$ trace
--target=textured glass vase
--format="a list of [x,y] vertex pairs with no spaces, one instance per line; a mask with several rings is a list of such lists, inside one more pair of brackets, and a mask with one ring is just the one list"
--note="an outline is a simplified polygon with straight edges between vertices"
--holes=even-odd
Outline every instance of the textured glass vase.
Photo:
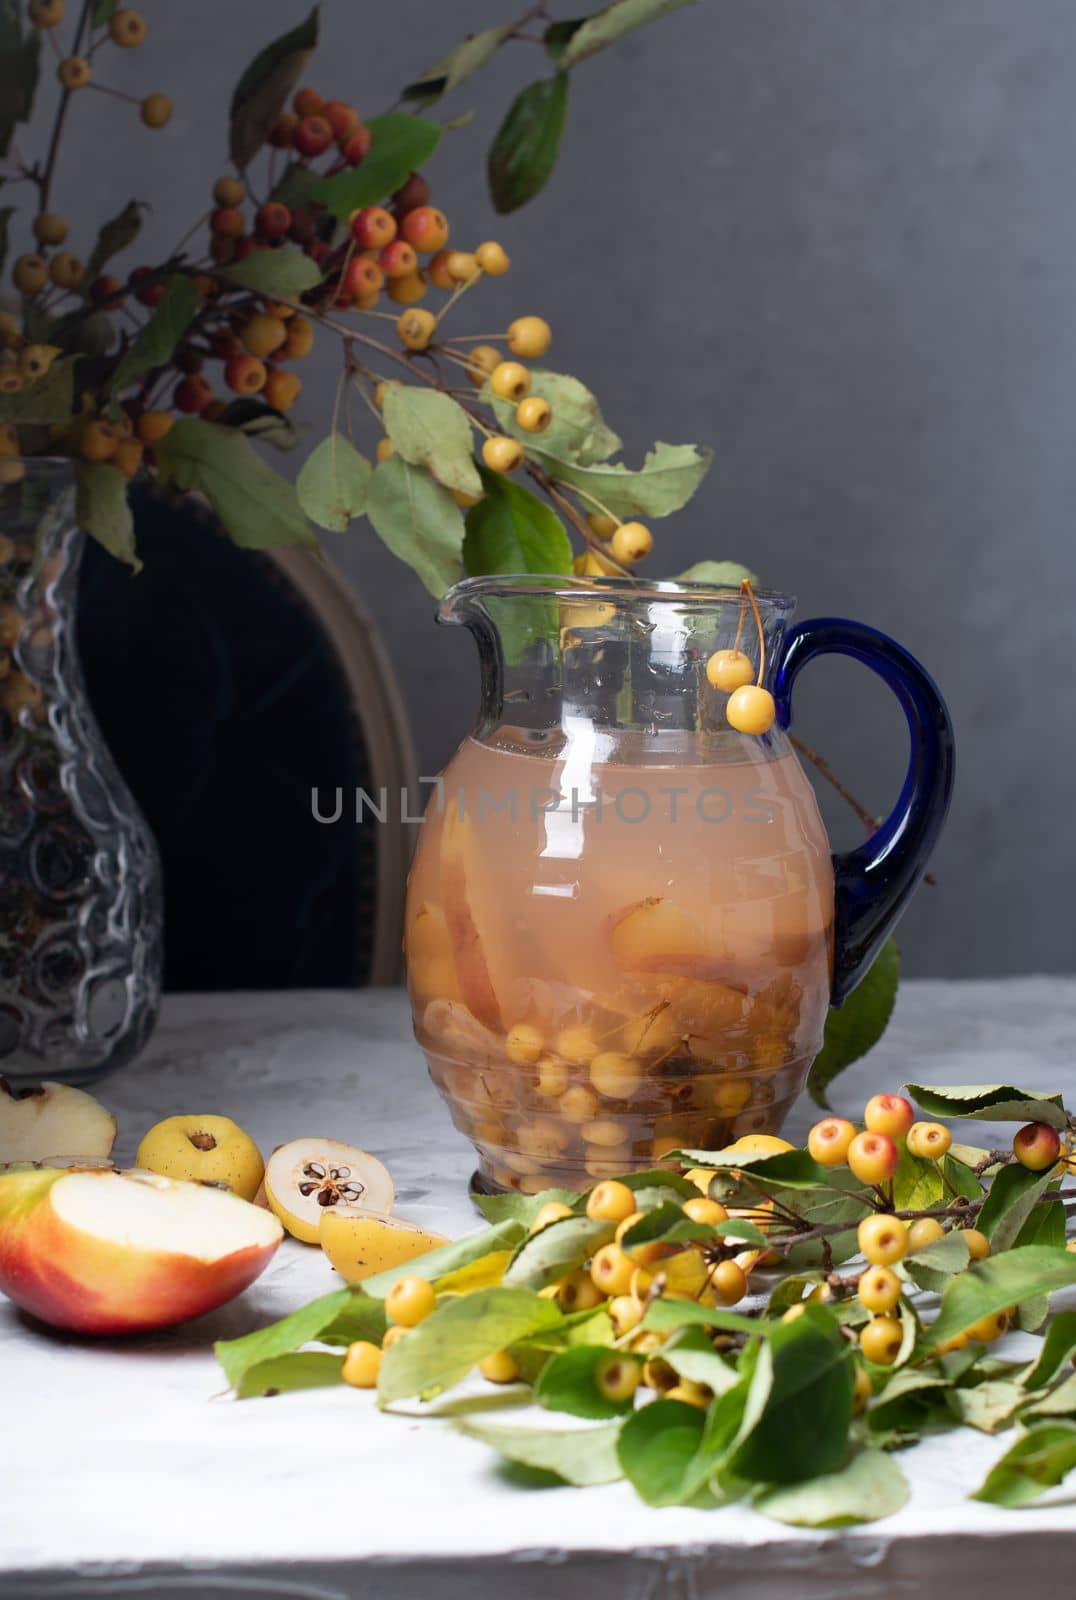
[[153,1029],[159,1004],[162,936],[161,876],[155,841],[108,752],[86,696],[76,645],[77,578],[83,538],[75,523],[73,471],[66,460],[29,461],[20,479],[0,485],[0,1072],[17,1087],[46,1079],[80,1082],[128,1061],[143,1048]]

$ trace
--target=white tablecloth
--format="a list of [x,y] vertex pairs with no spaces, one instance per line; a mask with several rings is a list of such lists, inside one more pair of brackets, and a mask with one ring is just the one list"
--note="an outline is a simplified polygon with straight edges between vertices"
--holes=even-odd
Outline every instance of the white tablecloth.
[[[913,1486],[906,1509],[880,1525],[815,1534],[784,1528],[747,1510],[648,1509],[624,1483],[586,1490],[519,1487],[489,1450],[439,1422],[380,1415],[368,1393],[336,1388],[239,1403],[228,1398],[209,1344],[261,1325],[339,1283],[320,1251],[287,1240],[266,1275],[240,1300],[195,1324],[136,1343],[100,1343],[47,1335],[0,1301],[0,1597],[87,1596],[285,1596],[301,1600],[674,1600],[797,1600],[999,1596],[1018,1585],[1036,1597],[1070,1595],[1076,1578],[1076,1494],[1058,1491],[1048,1506],[1010,1513],[965,1498],[1007,1443],[966,1431],[933,1437],[899,1458]],[[329,1133],[378,1152],[396,1176],[398,1212],[455,1236],[477,1225],[465,1189],[474,1161],[428,1082],[399,991],[172,997],[147,1055],[96,1090],[120,1117],[119,1156],[131,1158],[141,1132],[160,1116],[185,1110],[231,1113],[267,1148],[303,1133]],[[896,1018],[881,1046],[837,1085],[835,1100],[855,1115],[871,1090],[904,1082],[1007,1081],[1076,1091],[1076,980],[1031,978],[997,982],[909,982],[902,988]],[[813,1118],[805,1105],[792,1120],[794,1138]]]

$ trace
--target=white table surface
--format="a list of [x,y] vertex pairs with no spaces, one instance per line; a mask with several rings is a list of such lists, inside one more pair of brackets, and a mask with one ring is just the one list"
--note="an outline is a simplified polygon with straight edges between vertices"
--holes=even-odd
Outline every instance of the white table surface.
[[[1047,1506],[1010,1513],[965,1498],[1007,1443],[967,1431],[929,1438],[899,1458],[913,1486],[909,1505],[882,1524],[816,1534],[782,1527],[747,1510],[648,1509],[625,1483],[584,1490],[517,1487],[492,1451],[439,1421],[380,1415],[370,1394],[341,1388],[236,1403],[227,1396],[209,1345],[262,1325],[340,1282],[320,1252],[287,1239],[268,1271],[239,1301],[179,1330],[133,1342],[93,1342],[46,1334],[0,1300],[0,1597],[103,1596],[291,1597],[300,1600],[544,1600],[550,1596],[600,1600],[786,1600],[944,1595],[947,1600],[1010,1594],[1018,1583],[1037,1597],[1072,1594],[1076,1561],[1076,1492],[1057,1490]],[[266,1148],[301,1134],[328,1133],[378,1152],[396,1176],[398,1212],[456,1237],[477,1225],[465,1191],[473,1160],[429,1083],[398,991],[171,997],[148,1053],[95,1091],[119,1116],[118,1156],[130,1159],[143,1129],[166,1113],[214,1110],[235,1116]],[[885,1041],[837,1085],[835,1102],[855,1115],[872,1089],[903,1082],[1006,1081],[1076,1091],[1076,980],[1029,978],[998,982],[907,982]],[[790,1124],[794,1138],[814,1119],[802,1104]]]

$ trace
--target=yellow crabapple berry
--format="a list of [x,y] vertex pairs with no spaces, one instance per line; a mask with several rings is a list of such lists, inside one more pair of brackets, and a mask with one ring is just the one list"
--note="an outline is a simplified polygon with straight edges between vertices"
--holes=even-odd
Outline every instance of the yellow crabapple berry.
[[334,141],[330,123],[320,113],[301,117],[292,134],[292,146],[304,157],[315,158],[324,153]]
[[229,359],[224,368],[225,383],[236,393],[243,395],[250,395],[260,392],[265,386],[268,374],[265,364],[258,358],[249,354],[242,354]]
[[711,686],[720,692],[729,693],[753,682],[755,675],[755,670],[748,656],[739,650],[724,649],[714,652],[709,658],[706,665],[706,676]]
[[685,1200],[682,1209],[688,1219],[697,1223],[712,1226],[725,1222],[728,1218],[728,1212],[722,1204],[702,1195]]
[[29,19],[34,26],[43,29],[51,29],[56,27],[63,21],[65,14],[65,0],[30,0]]
[[12,276],[14,284],[21,294],[28,297],[37,294],[47,283],[49,275],[48,264],[42,255],[31,253],[18,257],[13,265]]
[[431,196],[431,187],[420,172],[413,171],[408,178],[393,194],[394,209],[398,217],[427,205]]
[[288,232],[291,222],[291,213],[288,207],[281,202],[269,201],[259,207],[255,217],[255,231],[258,238],[272,242],[284,239]]
[[358,129],[360,125],[359,114],[355,108],[340,100],[327,100],[320,107],[318,112],[330,125],[335,139],[338,144],[346,143]]
[[[555,1056],[547,1055],[539,1059],[534,1087],[536,1093],[547,1098],[557,1097],[563,1094],[567,1086],[568,1076],[566,1064]],[[467,504],[476,503],[474,497],[466,496]],[[454,499],[460,491],[453,491]]]
[[864,1110],[864,1123],[868,1132],[883,1134],[895,1141],[903,1140],[916,1120],[913,1105],[904,1096],[881,1093],[871,1097]]
[[857,1293],[859,1301],[872,1313],[888,1313],[898,1305],[901,1295],[901,1280],[888,1266],[871,1266],[858,1278]]
[[382,1351],[377,1345],[365,1340],[358,1340],[348,1346],[341,1371],[344,1382],[356,1388],[374,1389],[377,1385],[382,1357]]
[[79,435],[79,449],[83,457],[92,462],[108,461],[114,454],[119,442],[118,430],[109,422],[103,419],[91,419],[82,428]]
[[287,338],[287,328],[280,319],[265,312],[257,312],[250,317],[238,334],[241,342],[249,354],[262,359],[270,355],[284,344]]
[[991,1253],[991,1243],[985,1234],[976,1228],[968,1228],[961,1231],[961,1235],[968,1249],[970,1260],[981,1260],[987,1258]]
[[888,1315],[875,1316],[860,1330],[859,1339],[861,1351],[866,1359],[878,1365],[890,1366],[897,1359],[903,1340],[903,1327],[898,1319]]
[[432,1313],[436,1304],[436,1295],[432,1284],[426,1279],[416,1274],[398,1279],[387,1292],[384,1303],[385,1314],[390,1321],[405,1327],[414,1327]]
[[[0,458],[7,459],[17,457],[21,452],[16,428],[13,423],[0,423]],[[15,547],[5,534],[0,539],[0,566],[7,565],[13,557]],[[6,641],[0,637],[0,645],[7,649]]]
[[230,175],[222,175],[215,183],[212,191],[214,200],[221,206],[228,207],[236,207],[241,204],[245,196],[246,191],[244,182],[238,177]]
[[936,1218],[923,1217],[911,1222],[907,1230],[907,1253],[911,1254],[926,1248],[943,1237],[945,1230]]
[[500,1350],[478,1362],[477,1370],[486,1380],[495,1384],[506,1384],[516,1381],[520,1375],[519,1365],[507,1350]]
[[391,279],[387,287],[389,298],[395,303],[401,305],[411,305],[422,301],[428,293],[429,285],[423,272],[417,271],[413,273]]
[[709,1197],[710,1186],[715,1175],[713,1170],[702,1168],[691,1168],[684,1175],[699,1191],[704,1197]]
[[121,438],[111,458],[112,465],[116,467],[129,479],[134,477],[142,464],[144,448],[141,442],[133,438]]
[[585,1214],[592,1219],[620,1224],[635,1213],[635,1198],[632,1190],[626,1184],[614,1179],[598,1183],[588,1196]]
[[426,271],[431,282],[437,287],[444,290],[451,290],[456,286],[448,268],[449,251],[442,250],[437,252],[431,257],[426,266]]
[[552,421],[552,408],[546,400],[538,396],[529,396],[519,403],[516,413],[516,423],[524,431],[530,433],[539,433],[545,431]]
[[109,21],[109,34],[112,42],[121,48],[131,49],[140,46],[146,37],[146,23],[140,12],[131,8],[122,7],[115,11]]
[[278,149],[286,149],[291,147],[294,131],[300,119],[293,111],[285,111],[280,114],[274,123],[270,131],[268,141],[271,147]]
[[604,1296],[615,1297],[629,1292],[637,1264],[615,1243],[603,1247],[596,1252],[590,1263],[590,1274],[593,1284]]
[[395,452],[395,447],[391,439],[387,437],[382,437],[377,443],[375,450],[376,457],[379,462],[383,462],[389,459]]
[[380,289],[384,283],[385,271],[382,263],[361,255],[352,259],[348,264],[342,276],[341,285],[345,293],[359,299]]
[[600,1394],[607,1400],[614,1403],[622,1403],[631,1399],[639,1385],[641,1378],[641,1367],[638,1361],[611,1351],[599,1359],[594,1368],[594,1382]]
[[557,1102],[561,1119],[574,1124],[586,1124],[596,1115],[599,1105],[598,1097],[589,1089],[579,1084],[567,1089]]
[[522,359],[537,359],[544,355],[549,348],[552,340],[552,332],[548,323],[543,318],[531,315],[515,319],[508,327],[506,341],[512,354]]
[[908,1251],[908,1234],[903,1222],[891,1215],[877,1212],[861,1220],[857,1230],[857,1241],[860,1250],[872,1266],[889,1266],[901,1260]]
[[200,374],[190,374],[180,381],[173,393],[173,402],[177,410],[189,414],[198,414],[204,411],[214,399],[210,383]]
[[1031,1171],[1043,1171],[1051,1167],[1059,1160],[1061,1153],[1061,1139],[1057,1130],[1046,1123],[1038,1122],[1025,1125],[1014,1136],[1012,1145],[1013,1153],[1020,1164]]
[[241,211],[233,206],[219,206],[211,213],[209,221],[210,232],[215,236],[220,238],[239,239],[245,232],[245,221]]
[[39,244],[54,247],[62,244],[69,232],[69,225],[66,219],[58,214],[50,212],[41,212],[33,220],[32,229],[35,238]]
[[611,538],[618,525],[617,520],[612,516],[602,513],[588,513],[586,519],[588,525],[590,529],[598,539],[605,540]]
[[769,731],[775,719],[775,703],[769,691],[758,685],[744,685],[731,693],[726,706],[726,719],[733,728],[745,734],[760,736]]
[[572,1215],[571,1207],[557,1200],[544,1203],[535,1215],[530,1225],[529,1232],[533,1234],[554,1222],[561,1220]]
[[581,1268],[569,1274],[557,1285],[554,1298],[561,1310],[567,1313],[592,1309],[599,1305],[605,1297],[603,1291],[597,1287],[588,1273]]
[[522,445],[516,440],[504,435],[496,435],[485,439],[482,448],[482,457],[485,464],[491,471],[506,474],[516,470],[524,459],[524,450]]
[[427,348],[437,329],[437,318],[430,312],[420,308],[412,308],[403,313],[395,325],[397,334],[402,344],[407,348],[414,350],[423,350]]
[[856,1129],[848,1119],[832,1116],[821,1120],[810,1129],[807,1142],[808,1152],[817,1163],[824,1166],[836,1166],[845,1164],[849,1148],[856,1135]]
[[61,351],[59,347],[38,343],[25,346],[19,353],[18,364],[21,376],[29,383],[33,383],[46,374]]
[[6,365],[0,369],[0,394],[12,394],[21,391],[24,386],[24,380],[15,366]]
[[414,248],[403,239],[396,238],[381,249],[378,258],[378,263],[387,279],[402,278],[415,274],[417,267],[417,258]]
[[596,1091],[607,1098],[618,1100],[628,1099],[638,1088],[642,1078],[642,1067],[632,1057],[616,1051],[602,1051],[593,1057],[589,1066],[590,1082]]
[[302,117],[316,115],[320,113],[325,102],[323,97],[310,86],[302,86],[295,93],[292,100],[292,105],[297,116]]
[[709,1286],[722,1306],[731,1306],[737,1304],[748,1293],[748,1278],[743,1268],[737,1261],[729,1259],[716,1264],[710,1273]]
[[151,445],[157,442],[169,432],[174,424],[174,420],[170,413],[162,410],[147,410],[139,417],[135,427],[136,434],[143,444]]
[[445,264],[447,273],[454,285],[470,283],[478,277],[480,269],[473,253],[462,251],[449,251]]
[[396,239],[397,227],[396,221],[386,209],[378,206],[366,206],[353,213],[350,220],[351,236],[360,247],[366,249],[382,249]]
[[444,213],[437,208],[429,205],[420,205],[405,212],[400,226],[403,237],[415,249],[427,253],[434,253],[443,249],[449,237],[449,225]]
[[664,1389],[664,1399],[673,1400],[701,1409],[707,1409],[714,1392],[705,1385],[682,1379],[671,1387]]
[[143,124],[152,129],[157,130],[164,127],[170,120],[173,108],[171,99],[163,93],[157,92],[144,97],[141,102],[140,113]]
[[500,244],[495,241],[486,241],[479,245],[474,253],[477,264],[482,272],[491,277],[498,277],[508,273],[510,266],[510,258]]
[[532,380],[529,370],[517,361],[503,361],[493,368],[489,376],[490,388],[495,396],[508,400],[522,400],[529,392]]
[[612,536],[610,546],[613,557],[619,562],[626,565],[632,565],[644,559],[653,549],[653,538],[649,529],[642,523],[635,520],[619,524]]
[[80,55],[72,55],[61,61],[57,69],[57,77],[65,90],[72,92],[84,87],[90,80],[91,74],[90,64],[86,58]]
[[541,1032],[530,1023],[518,1023],[509,1029],[505,1041],[505,1051],[510,1061],[516,1064],[533,1064],[538,1061],[543,1049],[544,1042]]
[[856,1134],[849,1146],[846,1157],[847,1163],[856,1178],[863,1184],[877,1185],[894,1175],[899,1161],[899,1151],[894,1141],[885,1134],[867,1131]]
[[855,1370],[855,1374],[853,1394],[853,1414],[860,1415],[865,1411],[873,1395],[873,1388],[870,1377],[865,1368],[857,1363]]
[[280,352],[287,359],[299,359],[309,355],[314,343],[314,326],[311,321],[301,316],[296,316],[288,321],[286,338]]
[[1010,1324],[1009,1312],[1001,1311],[982,1318],[966,1330],[969,1340],[981,1343],[993,1343],[1006,1332]]
[[504,364],[501,352],[495,346],[479,344],[473,347],[467,358],[466,373],[471,382],[480,387],[499,365]]
[[614,1335],[618,1338],[636,1328],[641,1321],[645,1310],[644,1303],[629,1294],[612,1297],[607,1307],[607,1313],[611,1321]]
[[382,1353],[386,1352],[408,1335],[410,1330],[405,1326],[398,1324],[393,1324],[387,1328],[381,1343]]
[[952,1143],[951,1131],[941,1123],[918,1121],[912,1124],[907,1133],[907,1148],[911,1156],[922,1159],[939,1159],[946,1154]]

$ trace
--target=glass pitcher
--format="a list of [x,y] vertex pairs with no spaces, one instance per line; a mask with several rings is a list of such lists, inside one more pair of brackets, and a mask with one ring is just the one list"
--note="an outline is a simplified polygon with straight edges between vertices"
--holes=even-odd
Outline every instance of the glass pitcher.
[[[610,578],[481,577],[458,583],[440,602],[438,621],[469,626],[478,643],[482,672],[480,716],[431,795],[409,881],[405,941],[415,1033],[455,1123],[479,1151],[478,1185],[488,1190],[584,1187],[606,1175],[655,1165],[678,1147],[719,1148],[744,1132],[777,1130],[821,1045],[827,1008],[841,1003],[864,975],[920,878],[946,815],[953,775],[953,736],[945,705],[928,674],[900,645],[870,627],[836,618],[790,624],[792,597],[758,592],[760,635],[743,648],[765,655],[764,682],[776,698],[777,720],[762,737],[736,732],[725,718],[728,696],[709,685],[707,658],[736,643],[742,600],[737,590]],[[851,655],[883,676],[905,709],[911,736],[910,767],[896,808],[865,845],[833,857],[810,785],[787,738],[793,683],[806,662],[824,651]]]

